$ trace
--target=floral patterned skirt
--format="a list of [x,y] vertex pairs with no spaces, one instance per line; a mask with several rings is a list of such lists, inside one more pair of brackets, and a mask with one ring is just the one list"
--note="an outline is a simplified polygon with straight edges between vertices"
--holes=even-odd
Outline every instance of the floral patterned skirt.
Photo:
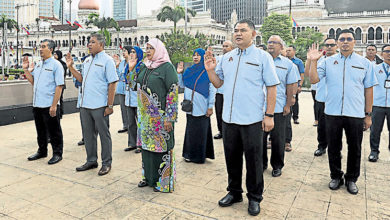
[[173,192],[176,180],[176,173],[175,154],[173,149],[167,152],[159,153],[149,151],[142,149],[142,167],[143,165],[142,176],[143,180],[145,180],[149,186],[153,187],[161,192]]

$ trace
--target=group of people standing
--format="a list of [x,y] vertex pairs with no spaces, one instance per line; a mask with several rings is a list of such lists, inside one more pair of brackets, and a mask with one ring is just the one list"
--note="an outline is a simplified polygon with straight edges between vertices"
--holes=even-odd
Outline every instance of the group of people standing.
[[[86,162],[75,170],[82,171],[97,168],[97,133],[100,137],[102,150],[102,166],[98,174],[104,175],[110,172],[112,160],[112,143],[109,128],[109,117],[113,112],[115,91],[119,92],[124,126],[128,133],[128,145],[124,151],[136,150],[142,154],[142,178],[138,187],[151,186],[155,192],[172,192],[175,187],[176,172],[174,126],[178,116],[178,85],[184,86],[184,100],[180,108],[186,112],[186,126],[182,156],[186,162],[205,163],[206,158],[215,159],[210,117],[215,105],[219,133],[214,138],[223,140],[228,179],[227,195],[218,202],[221,207],[226,207],[242,201],[242,183],[243,155],[246,163],[246,183],[249,215],[259,215],[264,185],[263,172],[268,168],[267,138],[270,134],[272,177],[281,176],[284,165],[284,152],[291,150],[291,144],[287,141],[291,127],[291,116],[297,125],[298,119],[293,113],[303,81],[303,74],[309,76],[312,83],[317,85],[316,99],[318,112],[318,148],[315,152],[316,157],[324,154],[327,147],[331,177],[329,188],[335,190],[343,184],[345,178],[348,191],[353,194],[359,193],[356,183],[359,176],[362,132],[371,126],[371,114],[378,115],[379,131],[387,111],[387,91],[390,87],[389,73],[390,55],[390,44],[382,48],[385,64],[375,67],[370,61],[354,52],[354,33],[343,29],[337,39],[328,38],[324,42],[325,57],[315,44],[308,51],[306,65],[295,57],[295,47],[287,47],[280,36],[274,35],[267,40],[267,52],[255,47],[253,40],[256,35],[255,27],[252,21],[244,19],[235,24],[233,37],[236,47],[229,40],[223,43],[223,55],[215,58],[211,50],[196,49],[193,54],[193,65],[186,69],[181,62],[176,69],[172,64],[164,44],[159,39],[152,39],[146,43],[145,53],[138,47],[125,46],[123,50],[125,60],[113,59],[104,52],[104,36],[92,33],[88,46],[91,56],[84,61],[81,73],[75,69],[69,53],[66,58],[66,64],[73,76],[81,83],[78,100],[84,141],[87,155]],[[62,65],[51,58],[55,43],[50,40],[44,40],[40,48],[42,60],[35,68],[25,58],[23,65],[27,78],[34,86],[34,117],[37,129],[39,150],[28,160],[35,160],[47,156],[47,130],[53,147],[53,157],[48,164],[58,163],[62,158],[63,141],[57,107],[64,83]],[[342,130],[346,133],[348,147],[347,170],[345,176],[341,168]],[[373,93],[379,106],[372,111]],[[384,84],[384,88],[372,89],[379,82]],[[287,56],[283,56],[283,51],[287,48]]]

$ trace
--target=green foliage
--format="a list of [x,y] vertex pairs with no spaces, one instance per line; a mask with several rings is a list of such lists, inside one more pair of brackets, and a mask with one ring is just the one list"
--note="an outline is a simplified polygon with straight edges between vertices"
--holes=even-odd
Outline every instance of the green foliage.
[[105,36],[106,44],[106,45],[110,45],[111,43],[111,34],[107,29],[111,28],[115,28],[116,32],[117,31],[121,30],[117,22],[113,18],[107,17],[108,18],[104,17],[100,18],[98,14],[94,13],[90,13],[88,17],[88,21],[86,23],[87,26],[91,25],[91,24],[95,26],[100,29],[99,33],[103,34]]
[[[160,12],[157,16],[157,20],[164,22],[167,20],[172,21],[174,24],[174,28],[173,32],[176,33],[176,26],[178,22],[182,19],[184,20],[185,18],[185,8],[180,6],[178,6],[175,8],[174,9],[169,6],[166,6],[162,8]],[[187,22],[191,21],[190,20],[189,16],[195,17],[196,13],[197,12],[190,9],[187,9],[188,16],[187,17]]]
[[6,22],[7,24],[7,29],[9,30],[13,30],[11,29],[17,28],[17,22],[13,19],[9,19],[5,14],[1,14],[0,19],[0,26],[3,30],[4,32],[4,27]]
[[260,31],[265,42],[268,41],[269,37],[273,35],[279,35],[287,44],[292,43],[293,38],[292,35],[292,24],[291,20],[288,15],[285,15],[274,13],[265,18],[264,23],[261,27]]
[[305,31],[301,32],[297,32],[297,37],[294,43],[293,44],[296,48],[297,50],[295,55],[304,61],[305,61],[307,57],[307,52],[309,48],[313,43],[317,43],[321,44],[324,38],[323,34],[314,30],[308,27]]
[[164,33],[160,39],[165,45],[169,54],[171,60],[174,65],[181,61],[188,62],[192,62],[192,56],[195,49],[200,48],[204,48],[208,45],[213,44],[212,39],[202,33],[198,33],[194,36],[190,35],[191,34],[186,34],[182,31],[175,32],[171,31],[171,33]]

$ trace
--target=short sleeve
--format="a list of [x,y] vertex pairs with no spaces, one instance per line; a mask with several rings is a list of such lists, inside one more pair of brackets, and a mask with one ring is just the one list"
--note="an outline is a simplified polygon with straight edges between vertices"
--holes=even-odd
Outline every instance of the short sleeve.
[[105,75],[108,82],[108,83],[112,83],[118,81],[119,79],[116,71],[116,67],[114,61],[112,59],[108,59],[105,66]]
[[218,77],[222,80],[224,80],[224,76],[222,67],[223,59],[221,59],[217,64],[216,71],[215,71]]
[[378,84],[378,81],[376,76],[375,73],[373,64],[370,62],[368,62],[368,67],[365,78],[364,79],[364,86],[365,88],[369,88],[374,86]]
[[64,85],[64,69],[62,65],[58,62],[56,62],[54,73],[55,78],[55,82],[56,86],[59,86]]
[[293,84],[298,82],[298,75],[296,71],[297,71],[297,68],[294,68],[295,65],[292,62],[291,64],[287,74],[286,84]]
[[326,78],[326,59],[321,60],[323,61],[320,60],[317,65],[317,70],[318,76],[320,80],[324,78],[325,76]]
[[298,67],[299,69],[299,73],[302,74],[306,71],[305,70],[304,66],[303,61],[299,60]]
[[263,78],[265,85],[265,86],[269,87],[270,86],[274,86],[280,84],[279,78],[278,78],[275,67],[273,59],[267,52],[263,57],[264,57],[263,62]]

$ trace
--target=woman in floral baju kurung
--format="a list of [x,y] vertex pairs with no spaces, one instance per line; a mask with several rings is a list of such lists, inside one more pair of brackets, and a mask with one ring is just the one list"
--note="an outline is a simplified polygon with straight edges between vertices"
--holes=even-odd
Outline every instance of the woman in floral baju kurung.
[[157,39],[152,39],[147,44],[146,52],[147,60],[141,67],[137,79],[138,111],[137,109],[138,119],[138,143],[142,148],[142,154],[143,178],[138,185],[140,187],[149,186],[153,187],[155,191],[164,192],[172,192],[174,189],[176,173],[175,168],[175,157],[173,149],[175,144],[174,137],[174,124],[177,120],[178,96],[178,80],[176,71],[174,67],[171,63],[167,52],[162,42]]

